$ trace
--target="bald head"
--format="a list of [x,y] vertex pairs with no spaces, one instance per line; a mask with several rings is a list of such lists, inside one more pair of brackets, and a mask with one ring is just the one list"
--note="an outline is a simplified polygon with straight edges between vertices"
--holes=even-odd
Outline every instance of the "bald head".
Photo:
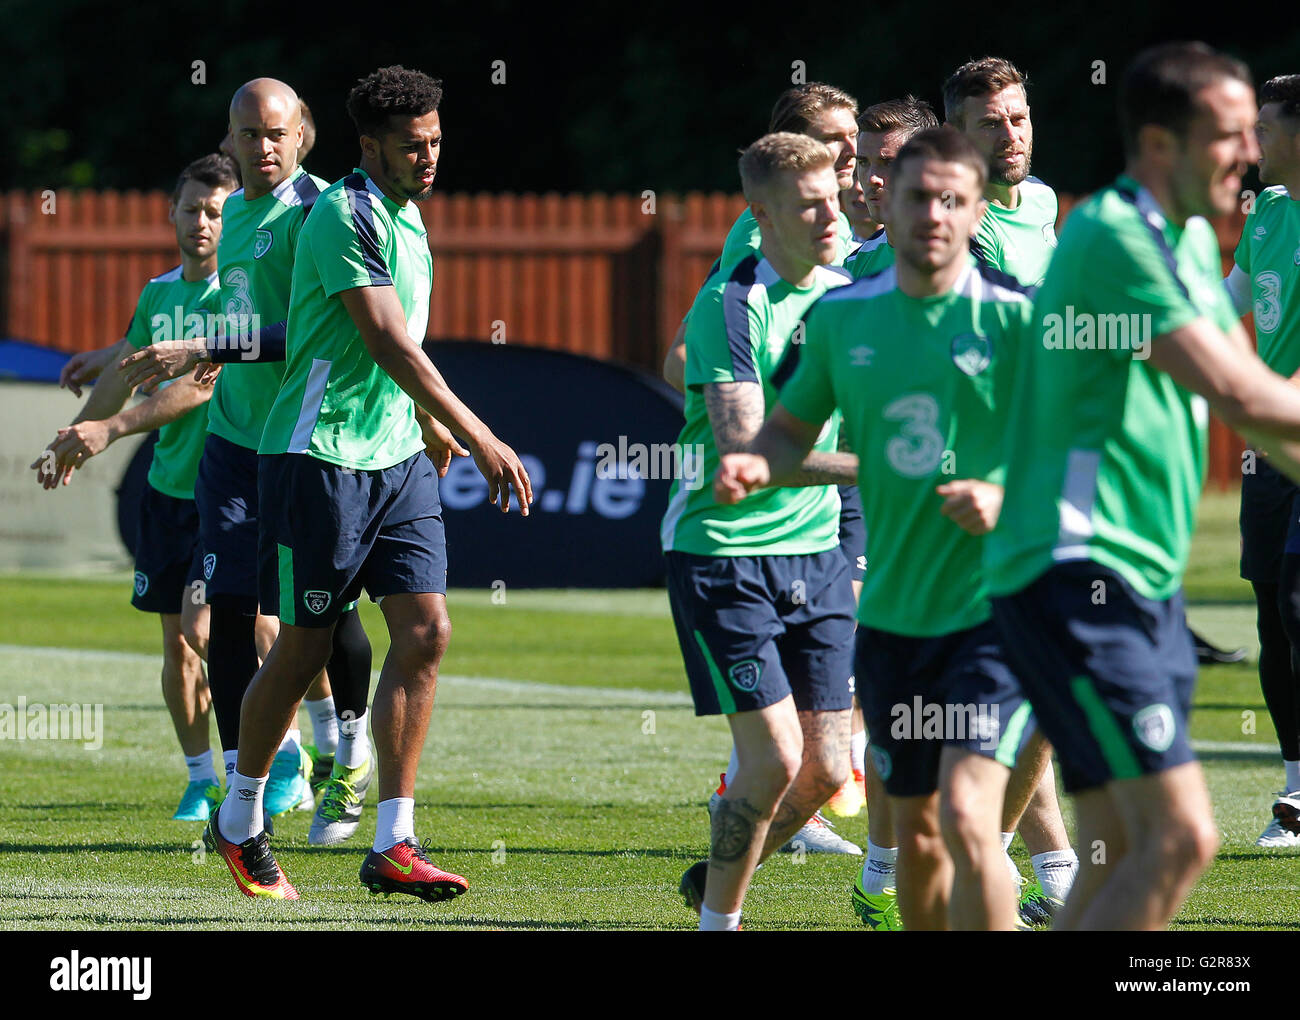
[[269,192],[294,173],[297,167],[297,152],[303,141],[300,100],[295,91],[285,83],[272,78],[258,78],[244,84],[234,94],[230,107],[230,129],[247,199],[255,199]]
[[281,108],[287,113],[300,114],[300,100],[295,91],[287,84],[274,78],[255,78],[241,86],[232,97],[230,112],[232,119],[238,114],[246,114],[260,111],[268,107]]

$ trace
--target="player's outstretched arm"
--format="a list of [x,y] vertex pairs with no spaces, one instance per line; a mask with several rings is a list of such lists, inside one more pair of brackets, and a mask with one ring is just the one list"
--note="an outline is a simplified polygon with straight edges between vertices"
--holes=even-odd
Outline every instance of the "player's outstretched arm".
[[724,452],[714,480],[714,499],[721,504],[735,504],[758,488],[786,484],[801,472],[821,430],[821,424],[811,424],[796,417],[778,404],[751,442],[742,451]]
[[[129,435],[147,433],[179,419],[194,408],[208,401],[212,394],[212,385],[199,383],[186,379],[161,389],[134,407],[124,409],[102,420],[89,419],[60,429],[48,449],[54,454],[56,464],[66,466],[61,478],[63,485],[70,484],[72,471],[82,466],[91,457],[100,453],[117,440]],[[60,479],[56,479],[46,488],[53,488]]]
[[215,378],[216,366],[229,363],[252,363],[281,362],[286,359],[287,322],[281,321],[241,337],[217,337],[155,342],[123,358],[119,365],[129,386],[153,386],[170,379],[178,378],[199,367],[202,372],[197,381],[206,382]]
[[1251,348],[1240,325],[1234,325],[1229,337],[1203,317],[1152,340],[1149,356],[1153,366],[1169,373],[1181,386],[1204,396],[1217,415],[1229,426],[1268,453],[1274,466],[1295,480],[1300,481],[1300,389],[1267,367]]
[[67,438],[72,436],[93,438],[98,435],[104,419],[110,418],[124,406],[132,391],[124,382],[120,373],[114,369],[102,373],[82,409],[69,426],[59,430],[55,438],[30,466],[37,474],[37,482],[48,490],[70,483],[73,470],[77,465],[72,462],[78,440]]
[[357,328],[368,351],[377,364],[413,401],[450,430],[465,436],[470,452],[488,484],[488,501],[495,504],[499,495],[502,512],[508,512],[512,487],[525,517],[533,498],[530,480],[518,456],[460,401],[418,344],[407,335],[406,316],[392,286],[369,286],[342,290],[339,295]]
[[686,355],[685,341],[686,329],[686,322],[684,319],[679,325],[672,342],[666,354],[662,370],[663,379],[679,393],[685,394],[685,377]]
[[99,350],[77,353],[68,360],[60,371],[59,387],[69,389],[77,398],[82,395],[81,387],[95,381],[106,368],[122,356],[131,347],[124,338]]

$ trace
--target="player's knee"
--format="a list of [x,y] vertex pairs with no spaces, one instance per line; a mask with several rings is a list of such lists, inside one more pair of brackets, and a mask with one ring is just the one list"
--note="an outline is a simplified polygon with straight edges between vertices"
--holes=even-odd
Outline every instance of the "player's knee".
[[899,835],[899,852],[915,865],[934,867],[941,863],[948,855],[941,834],[936,830],[930,830],[923,828],[914,828]]
[[395,655],[410,669],[415,670],[439,663],[449,646],[452,628],[450,619],[443,611],[429,618],[407,626],[400,631],[393,633],[390,655]]
[[206,661],[208,646],[208,630],[206,615],[182,616],[182,636],[189,649],[199,658]]
[[828,799],[843,786],[850,773],[849,762],[842,756],[838,755],[831,758],[822,758],[803,767],[802,774],[815,785],[823,800]]
[[977,860],[988,848],[1000,844],[996,830],[996,822],[979,812],[976,805],[966,798],[951,795],[942,801],[940,809],[940,828],[946,845],[954,857],[963,861]]
[[1199,817],[1181,819],[1165,829],[1158,836],[1158,846],[1159,854],[1165,868],[1185,872],[1199,873],[1211,864],[1219,847],[1220,837],[1212,819]]

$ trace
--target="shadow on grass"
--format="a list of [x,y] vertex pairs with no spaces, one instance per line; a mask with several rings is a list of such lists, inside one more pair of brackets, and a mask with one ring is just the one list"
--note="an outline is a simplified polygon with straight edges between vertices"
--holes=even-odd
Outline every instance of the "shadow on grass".
[[1293,930],[1300,930],[1300,922],[1270,922],[1253,919],[1220,917],[1184,917],[1176,919],[1171,923],[1171,928],[1180,930],[1184,929],[1197,930],[1204,928],[1210,930],[1242,929]]
[[193,843],[172,843],[168,844],[115,842],[109,843],[30,844],[0,843],[0,854],[16,853],[43,854],[93,853],[97,852],[112,853],[183,853],[187,855],[193,852]]
[[518,703],[438,703],[437,712],[468,710],[496,712],[510,710],[542,711],[547,710],[579,711],[590,712],[616,710],[636,711],[640,712],[652,707],[655,712],[666,711],[694,712],[691,704],[660,703],[656,701],[640,702],[618,703],[612,702],[597,704],[551,703],[524,704]]
[[[608,858],[654,858],[696,861],[701,858],[701,849],[636,848],[632,849],[565,849],[550,847],[524,847],[508,845],[501,851],[488,846],[439,846],[431,845],[425,849],[430,854],[465,854],[492,855],[503,851],[507,856],[516,855],[562,856]],[[310,856],[323,855],[338,855],[357,856],[367,852],[367,845],[317,847],[309,846],[304,842],[282,841],[275,846],[276,851],[300,853]],[[707,846],[703,852],[707,854]]]

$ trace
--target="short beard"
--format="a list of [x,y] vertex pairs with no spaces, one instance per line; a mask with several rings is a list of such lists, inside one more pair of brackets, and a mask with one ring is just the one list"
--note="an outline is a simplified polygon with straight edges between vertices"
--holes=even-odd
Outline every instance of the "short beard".
[[432,181],[428,188],[414,192],[404,187],[395,180],[391,171],[391,167],[384,154],[381,147],[379,153],[380,170],[393,189],[400,192],[406,200],[423,201],[430,199],[434,192],[434,184]]
[[990,183],[1006,186],[1017,186],[1030,176],[1032,156],[1032,150],[1026,151],[1023,173],[1017,172],[1015,174],[995,173],[990,170]]

